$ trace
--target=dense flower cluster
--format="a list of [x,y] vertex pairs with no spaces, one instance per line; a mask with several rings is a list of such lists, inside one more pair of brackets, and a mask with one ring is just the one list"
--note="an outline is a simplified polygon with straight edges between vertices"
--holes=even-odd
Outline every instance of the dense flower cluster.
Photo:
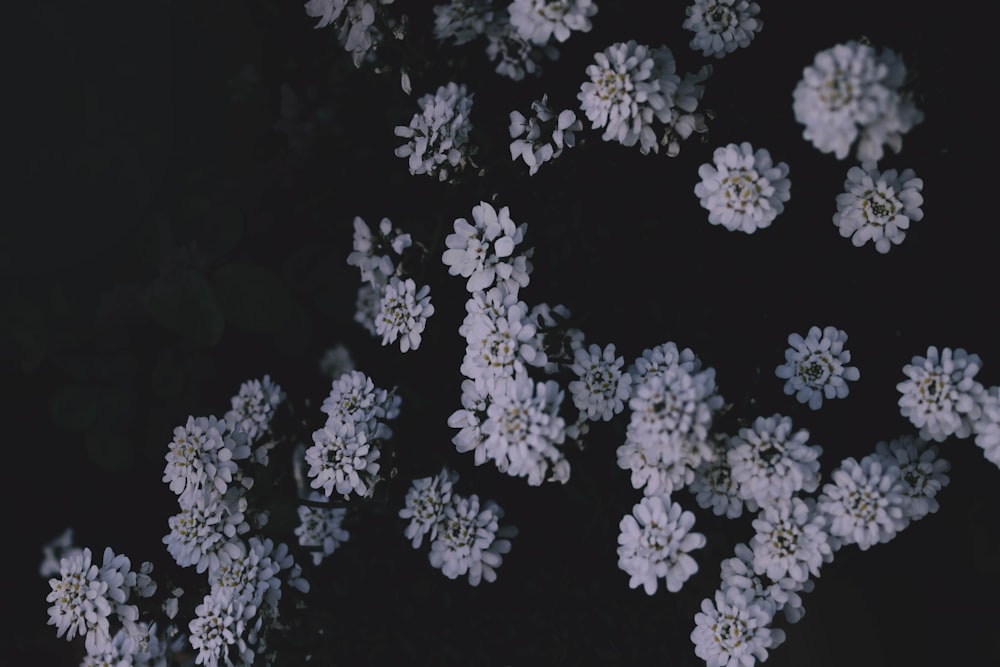
[[761,9],[757,3],[746,0],[695,0],[685,9],[687,18],[683,21],[683,28],[695,33],[689,45],[692,49],[701,51],[702,55],[721,58],[737,49],[748,47],[756,34],[762,30],[764,24],[757,16]]
[[985,390],[975,378],[982,364],[978,355],[968,353],[962,348],[953,349],[945,347],[940,350],[932,344],[924,355],[916,355],[902,369],[907,378],[896,385],[901,395],[898,402],[902,415],[910,420],[924,439],[941,442],[949,437],[966,438],[972,434],[973,426],[982,413],[982,396]]
[[785,362],[774,369],[777,377],[786,380],[783,387],[785,395],[793,395],[801,403],[807,403],[811,409],[817,410],[821,407],[823,399],[845,398],[849,392],[847,381],[857,381],[861,375],[857,367],[845,365],[850,362],[851,354],[844,348],[847,338],[845,331],[829,326],[822,328],[811,326],[805,338],[795,332],[788,336],[789,347],[785,353]]
[[838,196],[836,201],[838,210],[832,218],[842,237],[850,237],[853,245],[860,247],[871,240],[879,253],[887,253],[893,245],[902,243],[910,223],[923,219],[921,190],[923,186],[923,180],[916,177],[913,169],[906,169],[901,172],[891,169],[880,172],[872,162],[866,162],[860,167],[854,166],[849,169],[844,186],[846,191]]
[[405,498],[405,505],[399,512],[399,517],[410,520],[404,532],[414,548],[419,548],[426,534],[430,542],[428,558],[431,564],[451,580],[465,575],[470,585],[477,586],[484,580],[491,583],[496,580],[496,569],[502,564],[503,556],[511,550],[510,539],[518,534],[515,527],[498,523],[504,516],[503,510],[493,500],[481,501],[478,495],[463,496],[453,492],[453,486],[458,480],[458,474],[445,467],[437,475],[413,480]]
[[634,588],[641,586],[648,595],[655,594],[660,579],[665,579],[666,590],[676,593],[690,577],[698,571],[698,564],[689,553],[706,545],[707,540],[703,534],[691,532],[695,519],[694,515],[666,496],[649,496],[642,499],[633,507],[632,512],[621,519],[618,541],[618,567],[629,575],[629,587]]
[[790,199],[789,166],[783,162],[774,164],[769,152],[765,149],[754,150],[749,142],[718,147],[713,154],[713,164],[703,164],[698,171],[701,180],[695,187],[695,193],[699,198],[702,207],[709,211],[709,223],[720,225],[731,231],[740,231],[750,234],[759,229],[768,227],[784,208],[784,203]]
[[416,101],[421,111],[413,116],[408,125],[395,126],[395,135],[408,141],[395,149],[395,156],[407,159],[410,174],[426,174],[442,181],[449,181],[472,165],[472,157],[477,149],[469,140],[472,124],[470,116],[474,97],[463,83],[450,82],[441,86],[432,94],[425,94]]
[[803,137],[824,153],[833,153],[839,159],[845,159],[853,149],[857,161],[879,161],[883,156],[886,145],[898,154],[902,147],[902,136],[923,120],[923,114],[902,87],[907,74],[902,58],[891,49],[878,50],[871,45],[850,41],[816,53],[812,64],[803,69],[803,76],[793,91],[793,110],[797,121],[804,126]]
[[677,72],[673,53],[666,45],[655,48],[632,41],[614,43],[603,51],[594,54],[594,62],[585,69],[590,80],[583,83],[577,96],[592,129],[603,129],[602,140],[616,142],[629,147],[638,144],[641,153],[658,152],[660,145],[670,145],[669,155],[676,155],[676,139],[686,139],[693,131],[703,132],[705,128],[703,115],[695,112],[703,93],[703,82],[711,74],[711,66],[706,66],[696,74],[681,77]]

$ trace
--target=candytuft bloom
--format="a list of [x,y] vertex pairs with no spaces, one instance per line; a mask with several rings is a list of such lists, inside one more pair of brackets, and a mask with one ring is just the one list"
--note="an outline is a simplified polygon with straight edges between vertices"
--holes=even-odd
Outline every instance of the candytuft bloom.
[[703,164],[697,171],[702,180],[696,185],[694,190],[703,208],[709,211],[709,223],[720,225],[731,231],[741,231],[749,234],[766,227],[783,211],[784,203],[790,199],[789,166],[783,162],[774,164],[767,149],[754,149],[748,141],[717,148],[713,153],[713,164]]
[[874,243],[876,250],[881,253],[887,253],[893,244],[901,244],[911,223],[923,219],[921,191],[924,183],[911,168],[899,172],[892,168],[880,173],[873,162],[866,162],[860,167],[854,166],[849,169],[844,186],[846,191],[836,197],[838,210],[832,218],[842,237],[850,237],[853,245],[859,247],[870,241]]
[[763,23],[757,16],[761,10],[758,3],[745,0],[696,0],[685,9],[687,17],[683,23],[683,28],[696,33],[689,45],[693,50],[701,51],[703,56],[721,58],[737,49],[748,47],[758,31],[762,31]]
[[950,437],[965,438],[971,435],[973,425],[980,416],[982,411],[980,400],[985,388],[974,379],[981,366],[980,357],[961,348],[953,349],[946,347],[939,352],[938,347],[931,345],[925,356],[917,355],[902,369],[907,378],[897,384],[897,389],[901,394],[898,403],[902,415],[918,428],[920,436],[925,439],[941,442]]
[[783,389],[786,395],[794,394],[799,403],[806,403],[815,411],[821,407],[823,399],[845,398],[849,392],[846,382],[859,380],[860,374],[856,367],[844,365],[850,361],[851,353],[843,348],[848,336],[844,331],[830,326],[822,328],[811,326],[805,338],[794,332],[787,337],[789,346],[785,353],[786,362],[775,369],[776,377],[786,380]]

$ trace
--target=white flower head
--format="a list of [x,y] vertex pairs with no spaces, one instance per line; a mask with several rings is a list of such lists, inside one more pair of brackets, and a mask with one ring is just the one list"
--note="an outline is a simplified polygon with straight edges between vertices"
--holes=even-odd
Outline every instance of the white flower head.
[[[348,509],[343,507],[322,507],[302,504],[297,507],[299,523],[294,530],[299,545],[311,550],[313,564],[318,565],[349,539],[350,533],[342,526]],[[308,499],[315,501],[323,501],[327,498],[321,493],[313,491]]]
[[811,326],[805,338],[795,332],[788,336],[788,347],[785,353],[785,362],[775,369],[776,377],[786,380],[783,389],[785,394],[792,395],[801,403],[807,403],[812,410],[819,410],[824,399],[845,398],[849,392],[847,381],[856,381],[861,376],[857,367],[847,365],[851,358],[850,352],[844,348],[847,338],[847,333],[829,325],[821,329],[817,326]]
[[383,294],[376,317],[376,334],[381,335],[383,347],[399,339],[400,349],[403,353],[419,347],[422,333],[428,319],[434,312],[434,307],[430,301],[430,285],[423,285],[418,289],[414,280],[410,278],[403,280],[395,276],[383,287]]
[[687,16],[681,27],[695,33],[689,45],[693,50],[701,51],[703,56],[721,58],[739,48],[746,48],[763,26],[763,22],[757,17],[760,11],[759,3],[746,0],[694,0],[685,10]]
[[592,27],[590,19],[599,10],[592,0],[514,0],[508,5],[509,21],[521,37],[537,45],[544,45],[554,38],[559,42],[564,42],[569,38],[572,31],[588,32]]
[[832,481],[824,485],[818,499],[818,508],[827,518],[831,545],[836,551],[844,545],[855,544],[863,551],[876,544],[887,542],[906,526],[905,510],[908,502],[898,466],[878,455],[868,455],[859,462],[853,458],[846,458],[831,475]]
[[916,355],[902,369],[907,378],[895,385],[901,395],[898,402],[902,416],[908,418],[919,431],[920,436],[926,440],[941,442],[949,437],[966,438],[971,435],[973,425],[981,414],[980,398],[985,388],[974,379],[981,366],[981,358],[961,348],[954,349],[946,347],[940,350],[934,345],[928,347],[926,355]]
[[822,451],[820,445],[808,445],[809,433],[805,428],[794,431],[790,417],[775,414],[770,417],[758,417],[750,427],[741,428],[736,436],[732,436],[732,445],[727,454],[733,480],[739,485],[740,495],[744,500],[752,500],[762,508],[802,491],[810,493],[818,488],[820,475],[818,458]]
[[526,263],[525,255],[515,255],[515,248],[522,243],[527,227],[527,223],[515,224],[510,216],[509,207],[503,206],[498,210],[486,202],[482,202],[473,208],[472,224],[465,217],[454,220],[454,231],[445,238],[446,248],[441,258],[451,274],[467,278],[466,288],[470,292],[488,289],[495,284],[502,284],[511,292],[516,293],[517,289],[528,285],[530,264]]
[[594,54],[595,62],[585,69],[590,80],[583,83],[577,96],[593,129],[603,129],[602,140],[616,141],[625,146],[639,145],[641,153],[657,152],[660,144],[654,122],[669,127],[679,116],[676,97],[682,79],[676,72],[676,63],[672,52],[666,45],[654,49],[631,40],[613,44],[603,51]]
[[448,181],[471,165],[471,159],[477,148],[468,142],[472,126],[470,115],[473,103],[473,94],[468,92],[465,84],[449,83],[439,87],[434,94],[426,94],[417,99],[421,111],[413,116],[408,126],[396,126],[394,134],[409,141],[395,149],[395,156],[407,158],[410,174],[426,174],[437,178],[442,181]]
[[698,572],[698,564],[689,553],[704,546],[707,541],[703,534],[691,532],[695,519],[693,514],[670,500],[668,496],[653,496],[644,498],[634,505],[631,513],[621,518],[618,542],[618,566],[630,576],[629,583],[630,589],[642,586],[647,595],[654,595],[660,579],[664,579],[667,591],[678,592],[689,577]]
[[465,44],[484,34],[488,25],[493,21],[493,13],[492,0],[450,0],[449,2],[435,5],[433,9],[435,17],[434,30],[434,37],[440,41],[452,40],[455,45]]
[[694,468],[692,480],[687,487],[695,497],[697,504],[702,508],[711,509],[714,515],[733,519],[741,516],[745,507],[752,512],[758,509],[756,502],[751,499],[744,500],[739,493],[739,485],[733,480],[728,460],[728,451],[732,444],[732,438],[725,434],[715,434],[711,437],[715,442],[715,450],[713,456],[706,458]]
[[543,163],[556,159],[561,155],[565,148],[575,146],[575,133],[583,129],[582,123],[571,109],[563,110],[557,114],[548,104],[548,96],[544,94],[541,99],[533,102],[531,106],[532,115],[526,116],[518,111],[512,111],[510,115],[509,134],[514,141],[509,145],[512,159],[522,158],[529,168],[529,175],[534,175]]
[[623,411],[630,394],[631,376],[623,370],[624,358],[620,356],[616,357],[614,344],[609,344],[603,348],[595,344],[585,347],[581,346],[575,350],[574,361],[570,368],[578,377],[567,385],[575,405],[588,419],[610,421],[613,416]]
[[928,514],[936,512],[940,508],[935,495],[949,483],[950,479],[947,473],[950,469],[950,462],[939,457],[939,451],[936,445],[916,436],[907,434],[888,441],[881,441],[876,444],[875,454],[883,459],[885,467],[894,466],[898,467],[905,501],[904,516],[907,523],[921,519]]
[[377,442],[372,442],[364,429],[356,429],[354,422],[341,422],[332,420],[313,433],[313,445],[305,451],[305,460],[309,467],[307,474],[312,488],[319,489],[329,498],[335,491],[347,499],[354,493],[362,497],[370,496],[378,479],[380,451]]
[[397,264],[404,251],[412,245],[412,236],[393,226],[389,218],[383,218],[374,232],[360,216],[356,216],[353,221],[354,230],[352,252],[348,254],[347,264],[359,268],[362,281],[377,289],[381,289],[393,275],[398,275],[399,270]]
[[911,168],[899,172],[892,168],[880,173],[873,162],[866,162],[860,167],[854,166],[849,169],[844,186],[846,191],[836,197],[838,211],[833,216],[833,223],[838,227],[841,236],[850,238],[854,246],[859,247],[870,241],[879,253],[885,254],[895,245],[901,244],[911,223],[923,219],[921,191],[924,183]]
[[973,424],[976,445],[983,449],[985,458],[1000,467],[1000,386],[993,386],[981,393],[979,398],[981,405],[981,415]]
[[872,46],[851,40],[817,53],[811,65],[803,69],[803,77],[793,91],[793,108],[796,120],[804,126],[803,137],[824,153],[834,153],[838,159],[845,159],[853,148],[858,161],[878,161],[883,157],[885,145],[898,153],[902,146],[902,136],[923,120],[923,114],[901,89],[907,71],[901,57],[888,48],[878,51]]
[[748,141],[738,144],[732,143],[716,149],[713,155],[713,164],[702,164],[698,171],[701,181],[695,185],[695,193],[699,198],[702,207],[709,211],[709,223],[720,225],[731,231],[740,231],[750,234],[759,229],[768,227],[784,209],[784,203],[790,199],[789,166],[783,162],[774,164],[767,149],[754,149]]
[[242,383],[237,394],[231,398],[231,409],[223,416],[234,431],[241,431],[246,434],[247,442],[251,447],[253,459],[257,462],[266,465],[268,461],[268,451],[273,443],[261,442],[271,431],[271,421],[279,405],[284,402],[286,395],[283,389],[272,380],[268,374],[259,379],[253,379]]
[[432,566],[441,570],[444,575],[450,579],[466,576],[470,585],[477,586],[484,580],[491,583],[496,580],[496,569],[502,564],[503,556],[511,550],[510,538],[518,534],[514,526],[502,526],[498,523],[504,516],[503,510],[492,500],[481,503],[478,496],[474,494],[468,497],[453,495],[450,503],[445,507],[444,516],[437,535],[430,545],[429,560]]
[[833,552],[828,542],[825,528],[826,516],[815,510],[815,501],[811,498],[804,500],[797,497],[785,497],[762,509],[752,524],[756,532],[750,544],[753,551],[753,564],[755,572],[766,576],[772,581],[779,581],[787,577],[801,584],[806,582],[809,578],[819,576],[820,565],[833,560]]
[[487,48],[486,54],[490,61],[496,63],[495,72],[514,81],[521,81],[527,76],[540,76],[542,72],[542,63],[545,59],[552,61],[558,59],[559,50],[550,42],[540,45],[522,36],[518,30],[510,21],[509,12],[497,12],[494,16],[494,20],[486,25]]
[[766,604],[756,600],[749,592],[733,587],[716,591],[714,598],[702,600],[701,611],[695,614],[695,628],[690,635],[695,647],[695,654],[706,662],[707,667],[752,667],[758,662],[766,661],[769,649],[773,649],[784,640],[784,631],[771,627],[773,614]]
[[436,475],[413,480],[404,500],[405,504],[398,514],[401,519],[410,519],[403,534],[411,541],[413,548],[419,548],[426,534],[431,541],[436,539],[437,533],[445,518],[445,509],[451,503],[453,485],[458,479],[458,474],[445,467]]

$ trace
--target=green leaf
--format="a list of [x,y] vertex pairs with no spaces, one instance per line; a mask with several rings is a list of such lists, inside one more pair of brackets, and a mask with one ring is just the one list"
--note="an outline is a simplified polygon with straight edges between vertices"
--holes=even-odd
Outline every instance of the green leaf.
[[201,274],[192,271],[178,276],[173,276],[171,280],[156,284],[143,303],[152,318],[167,329],[200,345],[211,346],[219,341],[223,333],[225,320],[209,283]]
[[295,306],[287,286],[278,274],[271,270],[255,264],[234,262],[217,270],[212,278],[215,294],[227,320],[236,326],[253,333],[271,334],[281,330],[295,315]]

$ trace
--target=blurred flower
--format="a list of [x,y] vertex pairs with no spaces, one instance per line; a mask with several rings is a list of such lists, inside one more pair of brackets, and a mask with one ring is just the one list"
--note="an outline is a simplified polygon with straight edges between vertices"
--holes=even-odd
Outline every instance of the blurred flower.
[[869,241],[873,242],[877,251],[884,254],[888,252],[893,244],[900,244],[905,237],[905,231],[912,221],[920,221],[923,217],[921,192],[923,185],[922,179],[916,177],[912,168],[899,173],[893,168],[880,173],[873,162],[866,162],[860,167],[854,166],[850,168],[844,186],[846,191],[836,197],[838,210],[833,217],[833,222],[839,229],[841,236],[851,238],[853,245],[860,247]]
[[737,49],[748,47],[758,31],[762,31],[763,23],[756,17],[760,10],[758,3],[745,0],[694,0],[685,10],[687,18],[683,22],[682,27],[695,33],[689,45],[694,50],[700,50],[703,56],[721,58]]
[[455,45],[464,44],[485,33],[487,25],[493,21],[492,0],[451,0],[446,3],[437,4],[432,8],[435,15],[434,32],[435,38],[441,41],[452,40]]
[[566,147],[573,147],[575,143],[575,132],[582,130],[582,123],[572,110],[564,110],[557,115],[549,106],[547,95],[543,95],[542,99],[534,101],[531,106],[534,116],[526,117],[518,111],[510,112],[509,134],[514,141],[510,145],[511,156],[514,161],[520,156],[529,167],[529,175],[534,175],[543,163],[558,158]]
[[1000,386],[994,386],[980,394],[981,416],[973,423],[973,431],[975,435],[975,443],[983,449],[986,459],[1000,467]]
[[793,91],[793,110],[797,121],[804,125],[803,137],[824,153],[834,153],[838,159],[845,159],[854,145],[855,158],[860,162],[881,160],[886,145],[897,153],[902,149],[902,135],[923,121],[923,114],[901,89],[906,76],[906,69],[900,56],[890,49],[877,50],[872,46],[852,40],[817,53],[812,64],[803,69],[803,76]]
[[950,464],[947,460],[940,458],[937,446],[912,435],[904,435],[889,441],[881,441],[876,444],[875,455],[883,459],[883,467],[898,466],[901,481],[903,485],[904,509],[904,518],[907,523],[918,520],[930,513],[936,512],[940,508],[935,495],[951,481],[946,473],[950,470]]
[[[311,549],[310,553],[314,565],[320,565],[324,558],[332,554],[335,550],[349,539],[350,534],[343,526],[343,522],[346,516],[347,508],[341,507],[318,507],[300,504],[297,508],[299,523],[294,529],[299,545]],[[314,491],[310,496],[310,500],[321,501],[327,499],[324,495]]]
[[521,37],[537,45],[545,45],[553,36],[559,42],[565,42],[573,31],[588,32],[591,28],[590,18],[597,13],[598,7],[590,0],[514,0],[508,6],[510,21]]

